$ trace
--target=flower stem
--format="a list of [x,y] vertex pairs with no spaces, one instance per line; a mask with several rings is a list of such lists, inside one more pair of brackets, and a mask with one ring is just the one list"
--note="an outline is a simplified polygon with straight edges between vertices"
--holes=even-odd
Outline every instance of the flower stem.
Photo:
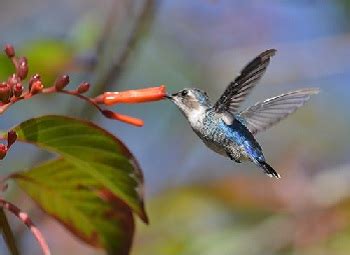
[[6,216],[5,213],[1,207],[0,212],[0,226],[2,233],[3,236],[9,251],[11,255],[20,255],[19,251],[17,247],[16,241],[13,233],[11,229]]
[[44,255],[51,255],[51,253],[47,244],[42,234],[29,217],[28,214],[20,210],[18,207],[2,198],[0,198],[0,206],[5,209],[6,209],[13,214],[21,221],[27,226],[37,240],[42,251]]

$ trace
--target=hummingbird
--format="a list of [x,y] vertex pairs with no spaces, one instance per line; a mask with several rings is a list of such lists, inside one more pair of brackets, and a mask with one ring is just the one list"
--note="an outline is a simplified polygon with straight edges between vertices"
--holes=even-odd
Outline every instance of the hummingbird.
[[306,88],[288,92],[265,100],[254,105],[242,111],[238,111],[240,105],[263,76],[270,62],[271,57],[275,55],[276,49],[268,49],[257,56],[244,67],[239,75],[229,84],[224,92],[216,102],[212,104],[206,92],[196,88],[186,88],[176,93],[165,96],[169,99],[176,105],[187,119],[191,127],[204,143],[208,147],[215,152],[228,158],[238,163],[245,161],[250,161],[262,169],[264,173],[271,177],[280,178],[280,176],[266,161],[261,147],[254,137],[257,133],[265,130],[285,118],[307,102],[313,94],[318,94],[319,88]]

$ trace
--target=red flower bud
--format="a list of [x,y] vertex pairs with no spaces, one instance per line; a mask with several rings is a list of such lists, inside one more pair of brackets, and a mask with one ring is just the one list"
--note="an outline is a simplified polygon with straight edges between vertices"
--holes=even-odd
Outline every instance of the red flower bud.
[[30,94],[32,94],[32,95],[40,93],[43,89],[44,87],[40,80],[38,80],[34,82],[33,83],[30,89]]
[[22,57],[18,59],[17,74],[18,77],[22,80],[26,78],[28,73],[28,63],[26,58],[24,57]]
[[63,75],[63,76],[59,78],[56,80],[54,85],[56,90],[59,91],[63,89],[69,84],[70,80],[69,76],[67,75]]
[[30,91],[32,86],[34,82],[39,81],[41,81],[41,78],[39,74],[34,74],[29,80],[29,91]]
[[120,92],[105,92],[104,95],[104,104],[109,105],[113,105],[119,103],[130,103],[128,104],[147,102],[161,100],[165,98],[166,94],[165,85],[160,85],[162,86],[148,88],[144,89],[135,90],[131,90]]
[[8,78],[7,82],[10,86],[12,89],[14,85],[20,82],[20,79],[15,75],[17,74],[14,74]]
[[15,56],[15,52],[14,47],[10,44],[6,44],[5,47],[5,51],[6,55],[10,58],[13,58]]
[[90,87],[90,84],[86,82],[81,83],[79,86],[78,85],[77,92],[80,94],[82,94],[88,91]]
[[18,83],[14,85],[13,88],[13,93],[15,97],[20,97],[22,95],[24,88],[21,83]]
[[0,144],[0,160],[1,160],[6,156],[7,152],[8,149],[6,145],[2,144]]
[[4,82],[3,82],[1,83],[0,84],[0,100],[1,102],[6,104],[10,102],[9,101],[11,96],[11,89],[9,85],[10,84],[8,84]]
[[110,119],[118,120],[132,125],[140,127],[144,125],[144,122],[140,119],[135,118],[125,115],[119,114],[109,110],[103,110],[102,112],[104,116]]
[[41,76],[39,74],[35,74],[30,78],[29,83],[32,83],[38,80],[41,80]]
[[7,144],[8,142],[7,147],[9,148],[14,144],[17,139],[17,133],[13,130],[12,130],[8,132],[7,137]]

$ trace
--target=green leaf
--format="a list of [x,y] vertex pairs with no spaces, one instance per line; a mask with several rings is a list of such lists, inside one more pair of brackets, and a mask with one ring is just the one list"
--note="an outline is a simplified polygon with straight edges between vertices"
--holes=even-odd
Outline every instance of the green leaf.
[[86,177],[92,179],[108,190],[115,196],[120,199],[139,215],[142,220],[147,223],[148,221],[144,208],[143,197],[143,178],[142,173],[135,159],[123,143],[111,134],[90,122],[84,121],[62,116],[49,115],[28,120],[13,128],[17,133],[18,139],[26,142],[33,143],[38,146],[52,152],[59,154],[67,162],[86,175]]
[[94,178],[88,175],[82,170],[61,158],[47,162],[28,171],[15,174],[12,176],[23,190],[33,198],[45,212],[54,217],[74,234],[86,242],[96,247],[103,247],[111,254],[129,254],[129,250],[131,245],[134,231],[134,222],[131,210],[126,204],[116,198],[110,199],[111,197],[107,190]]

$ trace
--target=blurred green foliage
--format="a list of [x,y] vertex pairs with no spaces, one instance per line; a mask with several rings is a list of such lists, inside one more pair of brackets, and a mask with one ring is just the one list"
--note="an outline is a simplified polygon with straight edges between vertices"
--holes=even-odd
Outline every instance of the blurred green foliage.
[[15,70],[12,64],[9,60],[5,54],[0,54],[0,67],[1,65],[0,72],[0,79],[3,80],[7,80],[8,76],[15,71]]
[[[278,183],[265,178],[233,176],[221,180],[168,190],[151,202],[149,210],[152,228],[141,227],[136,239],[136,245],[133,254],[193,255],[197,254],[210,255],[220,255],[243,254],[249,255],[268,254],[284,255],[289,254],[317,255],[327,251],[335,255],[347,255],[349,250],[350,216],[349,212],[350,196],[346,193],[341,195],[331,194],[336,188],[340,189],[345,188],[346,183],[333,183],[326,188],[324,181],[332,174],[326,173],[320,173],[312,178],[305,179],[301,176],[290,176]],[[344,171],[337,171],[334,181],[344,178]],[[346,180],[350,177],[345,172]]]
[[17,55],[26,56],[28,60],[29,66],[29,72],[28,77],[36,73],[40,73],[44,86],[51,86],[59,74],[61,74],[66,70],[72,68],[74,55],[72,47],[70,47],[68,43],[64,41],[47,39],[42,39],[25,43],[22,48],[19,49]]

